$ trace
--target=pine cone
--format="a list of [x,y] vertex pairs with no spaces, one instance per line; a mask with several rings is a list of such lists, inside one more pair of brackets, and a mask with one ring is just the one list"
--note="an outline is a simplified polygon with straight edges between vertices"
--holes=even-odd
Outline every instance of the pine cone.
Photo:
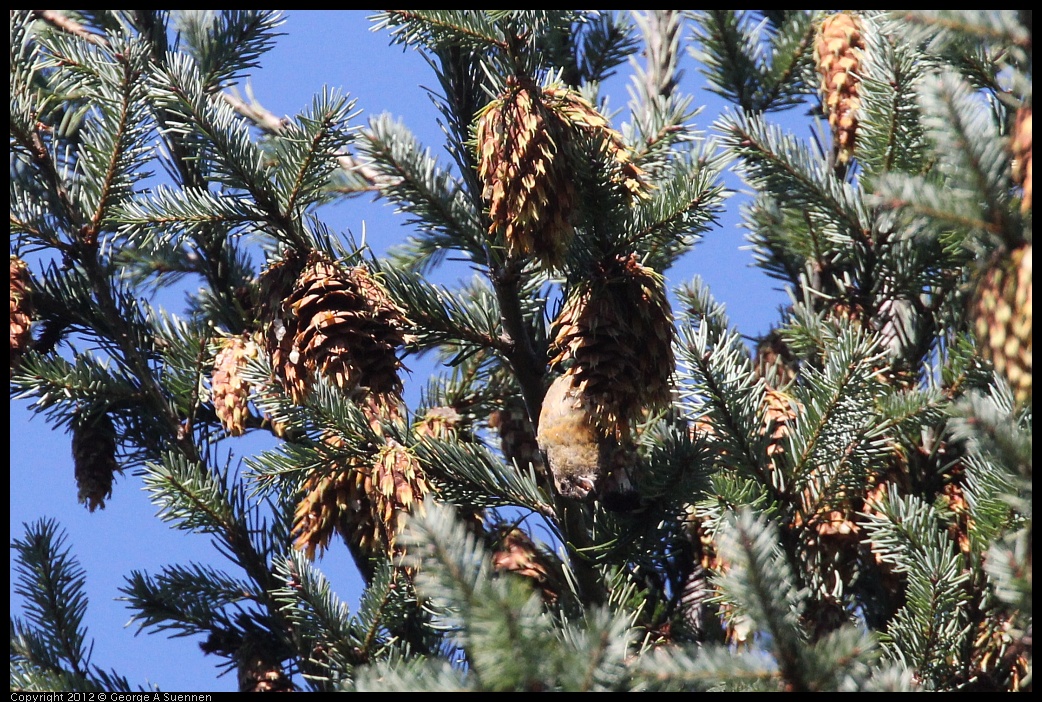
[[494,569],[499,572],[511,572],[530,579],[535,587],[539,588],[545,602],[552,604],[557,601],[559,595],[550,582],[550,571],[547,556],[538,550],[537,546],[525,532],[518,528],[501,527],[489,536],[495,541],[492,561]]
[[523,469],[531,465],[540,472],[545,469],[536,439],[535,431],[523,402],[518,397],[506,398],[503,408],[495,410],[489,415],[488,425],[498,431],[501,450],[506,461]]
[[239,692],[295,692],[296,690],[291,680],[283,671],[278,653],[273,652],[269,642],[257,632],[250,631],[247,635],[246,639],[235,653],[237,667]]
[[630,435],[630,421],[643,417],[646,411],[667,405],[671,398],[671,378],[674,367],[673,341],[675,334],[670,307],[666,296],[662,277],[652,269],[642,266],[633,255],[612,259],[601,273],[578,288],[565,305],[555,323],[556,331],[551,350],[555,354],[550,365],[570,364],[566,371],[579,391],[591,403],[595,424],[604,436],[611,435],[623,441]]
[[610,127],[608,120],[588,101],[574,90],[562,88],[545,88],[542,93],[547,106],[561,116],[573,130],[599,140],[602,148],[610,163],[616,166],[612,177],[629,197],[647,198],[648,185],[643,179],[644,172],[631,161],[631,150],[624,142],[621,134]]
[[315,472],[308,476],[303,485],[303,494],[295,509],[293,533],[295,537],[294,548],[304,552],[308,559],[314,559],[316,551],[322,552],[327,548],[334,532],[349,533],[350,515],[358,514],[368,510],[368,505],[361,503],[359,486],[361,471],[349,463],[345,465],[337,465],[329,472]]
[[428,407],[424,414],[412,428],[419,436],[430,436],[434,438],[447,438],[464,427],[464,417],[453,407],[443,406],[445,407]]
[[91,512],[98,508],[104,508],[106,499],[111,496],[115,473],[120,470],[116,457],[116,431],[111,419],[106,413],[99,413],[78,418],[73,424],[72,439],[72,452],[74,463],[74,472],[77,485],[79,502],[86,505]]
[[256,358],[259,352],[257,344],[251,338],[237,337],[223,339],[221,351],[216,356],[211,381],[211,399],[218,418],[231,436],[241,436],[245,431],[246,418],[249,414],[248,404],[250,387],[248,383],[242,379],[240,372],[250,358]]
[[[833,486],[822,484],[818,476],[812,476],[811,483],[802,492],[799,506],[793,520],[794,526],[799,527],[806,523],[817,533],[817,542],[822,543],[827,539],[833,547],[839,542],[849,539],[856,541],[859,528],[855,522],[851,504],[842,491],[836,491]],[[788,448],[789,429],[802,408],[790,395],[767,386],[764,401],[764,421],[763,434],[770,436],[766,451],[768,458],[772,463],[779,461]]]
[[31,326],[32,318],[32,312],[29,295],[31,280],[27,264],[20,259],[12,256],[10,265],[11,269],[10,296],[10,372],[12,376],[18,365],[22,356],[32,342]]
[[579,135],[598,139],[609,163],[617,165],[615,178],[628,195],[644,196],[647,188],[640,169],[631,162],[629,149],[596,108],[575,91],[565,88],[540,88],[529,80],[510,78],[506,94],[491,103],[479,114],[476,135],[480,177],[484,183],[483,196],[489,203],[490,235],[502,228],[511,254],[533,255],[549,268],[559,267],[574,235],[572,218],[577,199],[575,175],[569,163],[569,151]]
[[366,492],[373,507],[373,516],[379,543],[394,557],[402,555],[396,538],[404,529],[407,516],[417,509],[422,510],[424,501],[431,490],[420,464],[411,451],[391,438],[378,451],[365,484]]
[[566,123],[542,102],[539,88],[530,82],[511,80],[504,95],[487,106],[479,115],[476,133],[480,177],[484,185],[482,196],[489,202],[490,235],[502,228],[511,254],[534,255],[550,268],[559,266],[574,234],[571,218],[576,197],[572,176],[563,152],[571,137]]
[[709,600],[713,593],[713,588],[708,578],[712,573],[721,571],[723,565],[712,537],[705,528],[705,519],[698,515],[695,505],[688,505],[686,509],[685,529],[692,553],[692,563],[690,571],[682,583],[679,599],[679,604],[682,614],[681,622],[689,634],[700,639],[704,636],[708,626],[713,618]]
[[1031,209],[1032,189],[1032,109],[1029,104],[1018,108],[1011,140],[1011,147],[1013,159],[1012,175],[1015,183],[1022,187],[1021,211],[1026,213]]
[[266,323],[282,317],[282,303],[296,287],[296,282],[308,260],[291,251],[287,251],[282,259],[269,260],[256,281],[258,317]]
[[788,394],[767,387],[765,395],[764,408],[764,427],[763,432],[770,435],[770,441],[767,447],[767,456],[772,458],[783,453],[787,445],[788,427],[796,419],[796,410],[793,405],[793,400]]
[[319,255],[313,255],[295,283],[294,289],[282,304],[282,313],[271,325],[268,340],[273,366],[295,402],[301,402],[309,390],[313,373],[320,372],[352,396],[357,391],[384,397],[390,402],[401,394],[402,387],[398,372],[401,367],[396,350],[405,343],[405,320],[403,312],[391,299],[365,267],[357,266],[346,271]]
[[330,450],[331,471],[311,474],[303,486],[304,494],[297,506],[293,533],[297,536],[293,546],[313,559],[316,549],[324,549],[336,530],[356,552],[369,555],[381,551],[398,557],[397,537],[404,528],[406,515],[419,508],[431,489],[417,460],[405,447],[390,439],[370,458],[349,457],[346,461],[338,451],[344,444],[338,437],[330,436],[325,440]]
[[238,672],[239,676],[239,692],[297,692],[291,680],[287,677],[278,664],[269,664],[263,659],[258,658],[240,663]]
[[795,379],[797,367],[797,359],[776,328],[758,341],[754,363],[756,374],[767,382],[769,386],[779,388],[787,387]]
[[295,402],[301,402],[310,389],[310,374],[299,351],[294,348],[296,337],[296,321],[291,311],[283,305],[293,290],[306,262],[294,253],[289,251],[285,259],[270,262],[259,276],[258,285],[260,292],[260,317],[267,325],[265,338],[267,350],[277,377]]
[[948,525],[948,533],[952,541],[959,546],[960,551],[969,556],[972,552],[971,538],[970,534],[975,531],[973,515],[963,487],[958,482],[949,482],[944,485],[937,499],[951,515],[951,520]]
[[972,315],[979,348],[983,357],[992,362],[996,371],[1006,377],[1018,403],[1025,404],[1031,402],[1032,346],[1032,256],[1030,244],[1025,244],[1014,250],[1010,255],[995,259],[984,272],[972,304]]
[[718,620],[724,623],[723,639],[728,646],[739,648],[749,645],[752,634],[752,623],[747,616],[736,611],[734,605],[726,602],[714,604],[711,598],[718,593],[711,577],[727,573],[732,565],[721,556],[712,534],[707,527],[707,518],[700,514],[695,506],[691,505],[687,508],[687,534],[694,551],[694,566],[681,591],[681,604],[684,608],[684,624],[696,635],[704,634],[711,623]]
[[1015,623],[1016,616],[1000,610],[989,613],[978,622],[974,631],[967,679],[974,681],[962,688],[965,691],[1030,691],[1030,685],[1025,687],[1023,681],[1031,675],[1031,646],[1030,627],[1026,633]]
[[818,72],[822,75],[821,90],[823,98],[823,106],[833,131],[833,141],[837,165],[846,165],[854,155],[856,133],[858,124],[860,78],[857,74],[860,66],[864,44],[861,32],[861,21],[856,15],[844,12],[827,16],[820,26],[815,44],[815,54]]

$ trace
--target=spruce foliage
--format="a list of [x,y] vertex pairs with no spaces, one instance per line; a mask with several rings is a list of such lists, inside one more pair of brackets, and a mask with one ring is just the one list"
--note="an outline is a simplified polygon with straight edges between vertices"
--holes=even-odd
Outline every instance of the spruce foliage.
[[[127,575],[120,594],[145,633],[197,637],[204,661],[235,674],[240,691],[753,691],[1031,691],[1031,11],[778,11],[384,10],[372,16],[373,29],[429,61],[445,143],[424,145],[398,120],[359,114],[349,96],[322,87],[294,119],[279,120],[234,90],[279,38],[281,16],[269,11],[32,11],[10,12],[11,396],[72,437],[77,472],[68,485],[93,512],[138,480],[170,528],[209,536],[224,566],[185,562]],[[94,664],[84,628],[84,576],[55,522],[37,521],[12,541],[24,613],[11,619],[11,690],[130,691],[131,682]],[[713,228],[725,207],[724,169],[735,168],[752,194],[740,207],[756,264],[790,296],[770,332],[750,343],[701,279],[673,281],[669,269]],[[328,229],[318,206],[373,192],[399,212],[412,233],[384,256]],[[685,51],[698,58],[710,88],[733,105],[712,124],[703,124],[677,64]],[[352,558],[365,586],[356,605],[334,591],[313,556]],[[600,85],[628,61],[633,67],[629,102],[619,115],[605,114]],[[399,370],[421,355],[436,366],[418,405],[407,405]],[[464,260],[474,276],[453,286],[428,280],[449,258]],[[807,113],[811,137],[785,129],[775,117],[791,109]],[[188,282],[184,305],[161,307],[155,293]],[[262,433],[273,447],[250,453],[245,439]]]

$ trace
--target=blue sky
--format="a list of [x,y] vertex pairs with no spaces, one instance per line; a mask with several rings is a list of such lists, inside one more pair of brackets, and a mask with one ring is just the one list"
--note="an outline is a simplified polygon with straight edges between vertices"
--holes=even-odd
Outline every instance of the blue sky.
[[[55,518],[68,534],[68,544],[86,572],[89,606],[85,624],[95,644],[92,663],[126,676],[135,685],[157,684],[164,691],[235,691],[235,673],[217,678],[216,659],[201,654],[198,638],[167,639],[164,635],[135,635],[136,627],[126,627],[132,612],[115,600],[126,576],[135,570],[155,574],[166,564],[197,562],[226,567],[206,537],[171,530],[154,517],[156,510],[143,491],[140,479],[128,473],[119,479],[105,509],[90,513],[76,499],[69,435],[54,430],[40,417],[33,418],[26,401],[11,401],[10,537],[22,535],[22,524],[44,517]],[[388,34],[370,32],[369,11],[288,11],[282,35],[249,80],[257,100],[277,115],[292,115],[306,108],[324,85],[340,89],[356,100],[361,113],[352,123],[361,126],[369,115],[387,112],[400,118],[448,166],[436,110],[424,88],[438,85],[432,70],[418,53],[390,43]],[[685,258],[666,274],[671,288],[701,274],[743,334],[754,335],[766,332],[787,299],[776,283],[755,268],[739,224],[739,205],[745,199],[739,194],[729,199],[725,216]],[[408,233],[388,203],[357,198],[325,208],[321,214],[331,229],[361,235],[379,253]],[[705,81],[693,59],[685,55],[680,90],[695,94],[696,104],[707,105],[694,122],[707,132],[726,102],[705,90]],[[341,597],[354,608],[360,585],[345,548],[333,547],[319,563]],[[629,71],[626,67],[603,87],[616,114],[615,126],[624,121]],[[411,399],[428,379],[420,362],[406,362],[414,371],[406,380]],[[234,448],[246,453],[257,450],[248,437]],[[798,108],[774,120],[798,118],[804,110]],[[11,614],[21,614],[11,584]],[[796,128],[796,136],[806,138],[810,132],[803,126]],[[727,185],[741,188],[737,179],[728,175]]]

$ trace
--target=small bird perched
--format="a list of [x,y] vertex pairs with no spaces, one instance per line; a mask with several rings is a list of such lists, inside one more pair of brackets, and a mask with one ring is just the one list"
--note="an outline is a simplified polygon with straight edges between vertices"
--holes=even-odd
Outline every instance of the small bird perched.
[[573,376],[566,374],[557,378],[550,386],[544,398],[540,415],[537,436],[539,447],[544,451],[558,491],[563,496],[581,500],[594,491],[616,451],[617,443],[614,439],[603,437],[597,429],[588,400],[579,389],[573,386]]

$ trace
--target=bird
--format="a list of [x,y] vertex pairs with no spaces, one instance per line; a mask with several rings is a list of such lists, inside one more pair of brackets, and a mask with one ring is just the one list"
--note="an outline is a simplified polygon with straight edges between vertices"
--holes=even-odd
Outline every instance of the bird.
[[555,379],[546,392],[539,418],[536,442],[545,454],[557,491],[564,497],[583,500],[596,490],[598,483],[611,456],[615,442],[601,435],[597,428],[591,405],[580,389],[574,386],[572,375],[564,374]]

